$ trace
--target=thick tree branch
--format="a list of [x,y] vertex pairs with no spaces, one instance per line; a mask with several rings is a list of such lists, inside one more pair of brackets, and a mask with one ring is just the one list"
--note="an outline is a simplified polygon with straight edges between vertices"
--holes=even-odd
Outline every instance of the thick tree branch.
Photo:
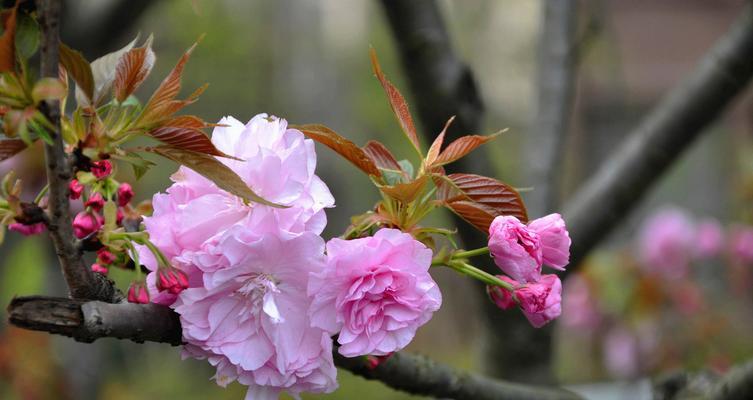
[[[116,295],[116,291],[106,278],[97,276],[84,264],[81,253],[75,245],[76,241],[73,234],[68,195],[68,184],[71,178],[71,173],[60,130],[60,105],[58,101],[44,101],[41,106],[42,112],[55,128],[51,134],[53,145],[45,144],[45,158],[49,189],[49,209],[48,228],[67,284],[72,298],[111,300]],[[58,77],[59,49],[59,26],[60,2],[55,0],[44,0],[39,3],[39,21],[42,32],[40,65],[41,77]]]
[[536,105],[531,128],[526,135],[526,168],[528,177],[526,185],[535,187],[533,191],[525,194],[525,201],[530,215],[536,217],[554,211],[558,200],[559,166],[563,158],[563,145],[568,131],[573,102],[574,82],[576,62],[576,0],[542,1],[542,18],[538,46]]
[[571,270],[576,269],[580,260],[615,227],[641,199],[662,174],[747,85],[753,73],[753,8],[749,2],[729,32],[704,57],[693,73],[667,95],[650,113],[607,160],[594,176],[587,181],[565,208],[565,215],[573,242],[571,250]]
[[753,399],[753,359],[747,362],[733,368],[715,385],[710,395],[710,400],[726,400],[749,399]]
[[[103,337],[112,337],[140,342],[147,341],[163,342],[176,345],[181,343],[181,328],[177,314],[168,308],[154,304],[143,305],[128,303],[113,304],[96,301],[86,302],[80,300],[37,296],[14,298],[8,308],[9,321],[18,327],[64,335],[79,341],[90,342]],[[335,353],[335,360],[337,365],[367,379],[378,380],[396,389],[416,394],[445,398],[482,400],[487,399],[563,399],[579,399],[580,397],[568,391],[552,388],[539,388],[496,380],[456,370],[423,357],[407,354],[397,353],[375,368],[370,368],[365,358],[344,358]]]

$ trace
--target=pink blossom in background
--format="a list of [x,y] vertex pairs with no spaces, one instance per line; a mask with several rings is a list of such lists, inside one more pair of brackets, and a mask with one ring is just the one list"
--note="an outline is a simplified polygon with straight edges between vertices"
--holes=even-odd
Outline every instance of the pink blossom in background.
[[714,257],[720,253],[723,247],[724,235],[721,225],[717,220],[711,219],[706,219],[697,224],[696,228],[695,247],[695,256],[702,259]]
[[8,227],[9,230],[17,232],[25,236],[31,236],[39,234],[46,230],[46,226],[44,223],[40,222],[41,223],[29,224],[15,223],[11,223]]
[[690,258],[693,253],[695,234],[694,226],[688,216],[682,211],[678,209],[665,209],[655,214],[645,221],[640,233],[638,245],[639,257],[642,262],[642,267],[648,271],[657,273],[669,279],[675,279],[683,277],[687,274]]
[[747,226],[740,226],[733,228],[730,239],[730,249],[732,257],[739,262],[746,264],[753,264],[753,227]]
[[489,227],[489,249],[496,265],[504,272],[515,280],[523,283],[531,281],[539,281],[541,274],[542,258],[541,239],[538,234],[530,229],[513,216],[497,216]]
[[598,326],[602,319],[601,313],[598,309],[596,304],[598,300],[592,292],[587,280],[579,274],[573,274],[565,281],[563,299],[562,323],[566,326],[571,328],[593,330]]
[[308,292],[314,298],[311,310],[312,323],[333,334],[338,332],[339,352],[348,358],[363,355],[386,355],[404,348],[414,337],[417,329],[431,319],[433,313],[440,308],[442,298],[439,289],[428,272],[432,257],[432,251],[408,234],[395,229],[381,229],[372,237],[350,240],[332,239],[327,244],[327,269],[314,273],[308,286]]
[[527,227],[539,235],[541,241],[542,257],[543,263],[554,269],[564,270],[569,261],[571,240],[564,221],[560,214],[555,213],[530,221]]
[[108,274],[108,270],[107,267],[104,266],[97,263],[95,263],[91,265],[91,270],[94,272],[100,273],[105,275]]
[[541,327],[550,321],[560,316],[561,312],[561,296],[562,288],[560,278],[553,274],[542,276],[539,282],[526,284],[516,289],[514,293],[519,302],[520,307],[526,317],[533,326],[537,328]]
[[309,316],[311,301],[306,292],[310,274],[322,272],[325,267],[323,240],[315,233],[292,234],[282,231],[260,235],[242,226],[235,226],[223,235],[220,241],[227,267],[205,274],[203,286],[186,289],[178,297],[172,308],[180,315],[184,340],[191,346],[187,354],[199,358],[206,357],[218,367],[216,379],[223,386],[234,379],[249,386],[249,395],[256,394],[260,399],[275,398],[283,389],[294,395],[302,391],[329,392],[337,387],[331,352],[331,338],[324,330],[312,326]]
[[620,379],[628,379],[635,378],[639,372],[639,345],[638,340],[632,333],[625,329],[620,327],[615,327],[610,330],[604,339],[602,346],[603,350],[604,363],[609,373],[614,377]]

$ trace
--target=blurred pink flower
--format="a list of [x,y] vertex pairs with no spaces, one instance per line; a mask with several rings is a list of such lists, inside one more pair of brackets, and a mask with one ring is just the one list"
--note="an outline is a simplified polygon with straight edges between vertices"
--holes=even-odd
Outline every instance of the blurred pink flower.
[[105,201],[101,194],[98,191],[91,196],[89,198],[85,203],[86,208],[87,207],[91,207],[94,211],[100,211],[104,206]]
[[563,299],[563,304],[562,323],[571,328],[593,330],[601,323],[602,316],[596,305],[598,300],[592,293],[587,281],[579,274],[573,274],[565,281]]
[[115,255],[104,247],[97,251],[97,259],[99,263],[106,265],[112,264],[116,259]]
[[538,233],[530,229],[513,216],[497,216],[489,227],[489,239],[488,246],[495,263],[505,273],[515,280],[523,283],[539,281],[541,274],[542,258],[541,239]]
[[744,264],[753,264],[753,227],[747,226],[740,226],[733,228],[730,240],[730,247],[731,253],[734,259]]
[[40,222],[40,223],[29,224],[15,223],[11,223],[8,227],[9,230],[17,232],[25,236],[30,236],[39,234],[45,231],[46,227],[44,223]]
[[438,287],[428,272],[432,257],[432,251],[408,234],[395,229],[381,229],[374,236],[351,240],[332,239],[327,244],[327,269],[313,274],[308,286],[308,294],[314,297],[311,312],[313,324],[333,334],[339,332],[340,354],[349,357],[364,355],[386,355],[404,348],[414,337],[417,329],[431,319],[433,313],[440,308],[442,298]]
[[84,188],[84,186],[76,179],[72,179],[69,183],[69,195],[70,199],[74,200],[80,198],[83,192]]
[[695,233],[692,223],[687,215],[679,209],[665,209],[656,213],[645,221],[640,233],[638,246],[639,250],[639,256],[642,262],[642,267],[648,271],[658,273],[666,278],[673,279],[681,278],[687,274],[690,258],[693,252]]
[[604,363],[609,373],[614,377],[620,379],[628,379],[635,378],[639,372],[639,344],[637,339],[632,333],[625,329],[620,327],[615,327],[610,330],[605,337],[603,343],[603,351]]
[[108,270],[107,267],[104,266],[97,263],[95,263],[91,265],[91,270],[94,272],[100,273],[106,275],[108,274]]
[[564,221],[559,213],[553,213],[529,222],[528,227],[539,235],[541,242],[542,255],[543,263],[554,269],[564,270],[569,261],[571,240]]
[[702,221],[696,226],[695,249],[695,256],[702,259],[705,259],[717,256],[723,247],[724,235],[722,228],[718,221],[713,219],[707,219]]
[[311,300],[306,293],[310,273],[318,273],[324,269],[324,241],[314,233],[292,234],[282,231],[260,235],[241,226],[235,226],[223,235],[220,242],[227,267],[206,273],[203,286],[186,289],[179,296],[173,307],[180,316],[184,339],[190,346],[186,354],[199,358],[207,357],[218,368],[216,377],[218,384],[224,385],[233,380],[249,386],[249,395],[269,394],[254,398],[275,398],[282,389],[295,396],[302,391],[329,392],[337,387],[331,352],[331,339],[326,331],[312,326],[309,315]]

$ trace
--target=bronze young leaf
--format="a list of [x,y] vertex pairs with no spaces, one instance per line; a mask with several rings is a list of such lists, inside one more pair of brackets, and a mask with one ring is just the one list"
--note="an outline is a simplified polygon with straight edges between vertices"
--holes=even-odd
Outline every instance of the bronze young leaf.
[[367,174],[372,176],[379,177],[380,172],[375,163],[367,154],[367,153],[351,141],[345,138],[324,125],[316,124],[308,124],[306,125],[291,125],[290,128],[299,130],[305,135],[315,141],[325,145],[345,158]]
[[69,76],[71,76],[86,97],[86,99],[91,105],[94,95],[94,80],[91,67],[80,52],[72,49],[60,42],[60,62],[66,70]]

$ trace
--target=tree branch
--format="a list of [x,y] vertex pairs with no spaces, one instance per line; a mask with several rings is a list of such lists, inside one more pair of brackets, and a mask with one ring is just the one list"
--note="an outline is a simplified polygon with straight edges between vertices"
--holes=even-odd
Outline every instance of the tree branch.
[[[145,305],[128,303],[113,304],[96,301],[85,302],[80,300],[39,296],[14,298],[8,308],[9,322],[22,328],[53,333],[70,337],[78,341],[90,342],[103,337],[112,337],[140,342],[147,341],[162,342],[177,345],[181,343],[181,329],[178,315],[167,307],[154,304]],[[580,399],[576,394],[561,389],[549,388],[539,388],[496,380],[465,372],[461,372],[423,357],[407,354],[397,353],[375,368],[370,368],[365,358],[345,358],[335,352],[335,361],[337,365],[367,379],[378,380],[396,389],[416,394],[445,398],[482,400],[489,399],[550,399],[555,400]]]
[[726,400],[749,399],[753,399],[753,360],[750,360],[745,363],[735,367],[725,374],[721,381],[715,385],[710,394],[710,400]]
[[732,100],[746,87],[753,73],[753,6],[748,2],[741,15],[729,31],[704,57],[693,73],[667,95],[625,140],[594,176],[587,181],[565,208],[565,215],[572,240],[570,271],[577,269],[579,261],[615,227],[641,199],[662,174],[709,124],[716,119]]
[[[81,253],[76,247],[72,227],[68,196],[68,184],[71,178],[71,173],[60,130],[60,102],[47,100],[41,104],[41,111],[56,129],[51,134],[53,145],[45,144],[45,154],[46,168],[49,187],[48,198],[49,210],[48,227],[61,267],[72,298],[111,300],[118,293],[106,278],[97,276],[84,264]],[[58,50],[59,42],[59,26],[60,2],[56,0],[42,0],[39,5],[39,21],[42,32],[40,76],[57,78],[59,58]]]

